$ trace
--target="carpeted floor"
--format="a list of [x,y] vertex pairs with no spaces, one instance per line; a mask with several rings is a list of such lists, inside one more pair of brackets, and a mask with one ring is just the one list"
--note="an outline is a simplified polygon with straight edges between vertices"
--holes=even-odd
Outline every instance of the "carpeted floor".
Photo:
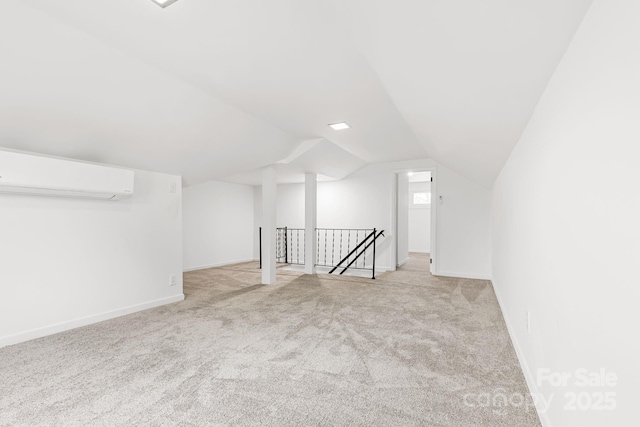
[[185,301],[10,347],[0,349],[0,426],[165,426],[453,426],[458,427],[491,426],[540,426],[490,283],[485,281],[431,277],[427,272],[427,257],[413,254],[411,261],[397,272],[381,274],[375,281],[364,278],[304,275],[280,269],[276,286],[259,286],[259,271],[255,263],[185,273]]

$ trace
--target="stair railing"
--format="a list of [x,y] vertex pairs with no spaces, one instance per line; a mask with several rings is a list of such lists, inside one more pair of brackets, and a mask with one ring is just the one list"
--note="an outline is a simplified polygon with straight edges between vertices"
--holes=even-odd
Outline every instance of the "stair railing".
[[[299,265],[305,265],[305,242],[304,229],[283,227],[276,228],[276,263],[281,263]],[[259,250],[260,270],[262,267],[262,227],[259,227]]]
[[[341,275],[355,264],[357,265],[358,259],[363,258],[363,264],[366,268],[366,250],[373,245],[372,264],[371,271],[372,269],[372,279],[375,279],[376,246],[376,241],[379,237],[384,236],[384,230],[378,231],[374,228],[362,241],[334,266],[332,270],[330,270],[329,274],[333,274],[338,268],[342,268]],[[345,267],[342,265],[348,262]],[[363,244],[365,248],[362,248]]]
[[[384,236],[384,230],[370,229],[337,229],[317,228],[316,232],[317,242],[315,265],[321,267],[332,267],[328,274],[332,274],[341,267],[340,275],[344,274],[348,269],[363,270],[372,270],[372,279],[375,279],[376,257],[376,243],[379,238]],[[305,230],[285,227],[276,228],[276,263],[305,265]],[[262,228],[260,227],[259,237],[260,251],[260,268],[262,268]],[[370,262],[366,263],[369,255]]]

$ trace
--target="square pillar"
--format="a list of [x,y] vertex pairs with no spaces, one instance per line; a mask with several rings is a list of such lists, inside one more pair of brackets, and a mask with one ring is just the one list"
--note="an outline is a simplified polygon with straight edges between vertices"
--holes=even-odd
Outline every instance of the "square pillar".
[[274,166],[268,166],[263,170],[262,181],[262,219],[263,223],[262,232],[262,279],[261,283],[265,285],[274,284],[276,281],[276,207],[277,185],[277,174]]
[[317,237],[316,233],[317,223],[317,174],[308,172],[305,176],[305,274],[316,274],[315,266],[317,246]]

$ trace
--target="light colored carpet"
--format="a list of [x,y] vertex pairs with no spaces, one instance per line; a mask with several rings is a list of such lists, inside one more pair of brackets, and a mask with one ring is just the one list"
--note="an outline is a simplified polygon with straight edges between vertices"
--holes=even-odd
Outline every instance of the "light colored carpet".
[[513,405],[487,404],[486,397],[527,395],[527,390],[490,283],[483,281],[431,277],[427,272],[426,256],[416,256],[398,272],[381,274],[376,281],[362,278],[306,275],[279,270],[277,285],[261,287],[256,263],[185,273],[185,301],[10,347],[0,349],[0,426],[161,426],[317,426],[540,426],[529,397],[525,404],[512,397]]

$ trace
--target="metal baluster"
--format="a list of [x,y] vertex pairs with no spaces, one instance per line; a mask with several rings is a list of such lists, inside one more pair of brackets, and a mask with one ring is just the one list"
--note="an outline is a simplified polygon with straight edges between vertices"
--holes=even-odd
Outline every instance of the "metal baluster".
[[332,255],[331,264],[332,266],[335,265],[334,257],[335,249],[335,229],[333,229],[332,232],[332,238],[331,255]]
[[[366,245],[365,248],[363,251],[363,261],[362,268],[365,269],[366,269]],[[368,235],[366,229],[365,231],[365,239]]]
[[[359,240],[359,230],[355,230],[356,232],[356,247],[358,246]],[[354,254],[354,256],[356,255],[358,254]],[[357,262],[356,260],[356,264],[357,266]],[[351,261],[350,259],[349,261]]]
[[373,246],[373,252],[372,271],[372,279],[375,279],[375,265],[376,245],[376,230],[374,227],[373,232],[373,239],[374,237]]
[[[356,257],[353,261],[354,261],[354,268],[358,268],[358,265],[360,261],[360,259],[358,256],[358,252],[357,250],[354,254],[355,258]],[[358,243],[362,240],[360,238],[361,230],[357,230],[356,233],[358,237],[357,241]]]
[[342,260],[342,256],[343,240],[343,231],[341,228],[340,233],[340,244],[339,259]]
[[349,229],[348,232],[348,238],[347,249],[347,253],[348,255],[351,251],[350,245],[351,237],[351,229]]
[[324,259],[325,265],[327,262],[327,231],[325,228],[324,245]]
[[260,250],[259,259],[260,260],[259,263],[260,269],[262,269],[262,227],[259,227],[259,252]]

